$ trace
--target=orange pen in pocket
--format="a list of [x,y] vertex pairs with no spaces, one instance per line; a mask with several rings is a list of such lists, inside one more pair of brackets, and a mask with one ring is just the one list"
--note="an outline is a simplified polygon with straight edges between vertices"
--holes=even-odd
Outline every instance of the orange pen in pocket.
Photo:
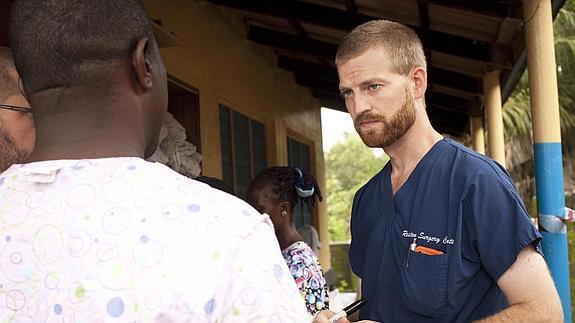
[[441,255],[445,253],[440,250],[438,250],[423,246],[418,246],[415,248],[415,252],[418,252],[427,255]]

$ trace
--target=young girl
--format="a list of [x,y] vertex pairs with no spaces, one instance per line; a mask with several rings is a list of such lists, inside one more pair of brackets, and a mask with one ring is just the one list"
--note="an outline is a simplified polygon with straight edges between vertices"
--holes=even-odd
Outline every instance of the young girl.
[[327,286],[316,255],[306,243],[296,229],[294,223],[294,211],[296,207],[306,207],[310,209],[315,205],[316,199],[322,200],[320,189],[315,179],[310,174],[304,174],[299,168],[283,167],[272,167],[263,171],[253,179],[248,188],[246,196],[248,202],[261,213],[267,213],[272,221],[279,244],[289,269],[304,299],[308,312],[312,315],[324,309],[328,309],[329,299]]

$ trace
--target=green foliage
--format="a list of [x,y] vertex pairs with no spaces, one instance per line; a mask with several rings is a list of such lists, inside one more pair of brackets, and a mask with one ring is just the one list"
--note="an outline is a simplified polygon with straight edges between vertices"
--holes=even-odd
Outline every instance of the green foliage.
[[[575,0],[568,0],[565,5],[560,11],[554,23],[555,44],[560,111],[560,119],[563,138],[567,138],[566,144],[570,145],[574,144],[572,139],[575,134]],[[516,88],[503,107],[503,117],[506,135],[529,135],[532,127],[528,76],[527,69],[522,76]]]
[[[529,135],[531,128],[531,117],[529,91],[528,88],[518,85],[513,95],[509,97],[503,108],[503,122],[506,136],[509,137],[513,135]],[[527,74],[526,73],[522,76],[522,80],[526,78]]]
[[569,0],[564,7],[559,13],[554,24],[555,40],[555,46],[558,69],[558,74],[557,72],[559,93],[561,124],[564,135],[571,136],[575,134],[575,10],[575,1]]
[[338,285],[339,286],[338,289],[340,292],[346,292],[348,289],[348,284],[346,280],[340,280]]
[[349,224],[354,193],[372,177],[383,168],[388,159],[385,155],[381,157],[376,157],[371,149],[367,148],[356,133],[352,134],[346,133],[344,141],[334,144],[326,155],[326,178],[329,228],[331,241],[347,241],[350,239]]

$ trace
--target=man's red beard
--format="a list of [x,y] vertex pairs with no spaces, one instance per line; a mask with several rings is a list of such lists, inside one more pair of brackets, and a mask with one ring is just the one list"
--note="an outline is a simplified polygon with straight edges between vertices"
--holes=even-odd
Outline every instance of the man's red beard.
[[[415,103],[407,88],[405,98],[401,109],[395,113],[389,121],[383,116],[375,113],[371,111],[367,111],[357,116],[354,121],[355,128],[365,144],[369,147],[385,148],[399,140],[411,127],[415,123],[416,115]],[[361,124],[365,122],[378,122],[376,128],[362,129]]]

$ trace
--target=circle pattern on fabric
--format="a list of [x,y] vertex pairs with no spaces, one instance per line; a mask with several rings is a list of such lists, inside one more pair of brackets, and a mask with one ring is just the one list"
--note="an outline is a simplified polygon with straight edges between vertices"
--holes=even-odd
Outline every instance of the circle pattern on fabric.
[[133,255],[134,261],[140,266],[146,268],[152,267],[157,264],[162,260],[163,256],[163,249],[161,245],[158,241],[151,239],[144,234],[134,248]]
[[59,198],[49,198],[44,204],[44,211],[48,214],[52,215],[56,214],[60,215],[62,210],[64,206],[64,205],[63,201]]
[[45,299],[39,294],[33,294],[32,296],[28,295],[25,310],[20,311],[27,316],[25,320],[30,320],[30,318],[34,318],[38,321],[43,322],[45,321],[49,311],[49,306]]
[[113,250],[113,255],[108,260],[99,262],[97,272],[99,282],[106,288],[114,290],[126,289],[133,276],[134,270],[134,264],[131,253],[127,250],[118,248]]
[[119,180],[110,180],[109,182],[105,183],[102,189],[102,196],[105,201],[111,204],[117,204],[125,201],[129,199],[132,194],[134,189],[133,184],[125,180],[117,179]]
[[45,199],[45,195],[43,192],[39,191],[34,191],[36,192],[31,193],[27,199],[26,202],[27,206],[31,209],[35,209],[43,205]]
[[257,292],[254,288],[245,288],[240,294],[240,300],[241,298],[243,304],[246,305],[254,305],[257,298],[258,293]]
[[14,289],[9,291],[6,295],[6,306],[10,309],[14,311],[18,311],[22,309],[26,304],[26,296],[23,291],[16,289]]
[[176,204],[171,204],[164,206],[161,211],[162,216],[167,219],[172,220],[180,218],[182,215],[182,207]]
[[68,251],[71,256],[76,257],[80,257],[84,256],[89,253],[92,247],[93,241],[91,235],[87,232],[83,230],[74,231],[70,236],[68,240]]
[[212,241],[220,238],[224,231],[223,225],[219,222],[214,221],[209,219],[200,220],[196,228],[196,232],[198,236],[205,240],[205,242]]
[[148,310],[153,311],[159,309],[162,304],[162,298],[161,294],[157,293],[154,293],[147,296],[146,297],[144,301],[144,305]]
[[7,225],[11,226],[15,226],[24,223],[29,216],[30,212],[25,202],[29,197],[28,193],[22,192],[17,192],[8,196],[5,201],[4,200],[0,209],[0,217],[2,221]]
[[105,212],[102,216],[102,227],[103,231],[111,235],[118,235],[127,229],[130,224],[131,218],[131,213],[128,209],[124,208],[116,207],[118,208],[113,208]]
[[175,305],[177,310],[182,313],[185,314],[193,314],[194,312],[194,307],[193,305],[197,303],[191,298],[192,297],[179,295],[176,300],[176,304]]
[[33,248],[36,259],[40,264],[45,265],[52,264],[58,260],[63,250],[64,242],[61,230],[54,225],[48,224],[39,229],[37,233],[35,234],[33,242]]
[[68,290],[68,298],[70,302],[74,304],[78,304],[83,301],[85,297],[86,291],[82,283],[77,281],[71,284]]
[[106,243],[102,243],[98,248],[97,253],[97,259],[100,261],[108,261],[113,255],[114,254],[112,246]]
[[80,184],[82,185],[77,185],[71,189],[69,191],[66,197],[66,201],[69,207],[75,210],[82,210],[89,206],[94,200],[96,196],[96,190],[90,185],[84,184]]
[[199,212],[200,210],[200,206],[195,204],[189,204],[187,208],[189,212]]
[[119,297],[115,297],[109,301],[106,308],[108,313],[111,317],[117,318],[121,316],[124,312],[124,304],[123,300]]
[[107,176],[111,174],[121,166],[123,162],[121,160],[107,159],[101,163],[95,160],[82,160],[77,162],[74,166],[70,167],[74,175],[80,178],[102,178],[103,176]]
[[56,289],[59,285],[60,279],[59,274],[56,272],[51,272],[47,274],[44,279],[44,284],[46,288],[52,290]]
[[179,199],[179,193],[176,187],[175,182],[173,177],[162,179],[153,184],[153,190],[157,197],[164,200],[169,201],[174,201]]
[[36,262],[34,259],[34,253],[32,245],[27,241],[12,239],[2,250],[0,254],[0,271],[2,271],[4,277],[13,282],[20,283],[28,280],[32,278],[36,272]]

